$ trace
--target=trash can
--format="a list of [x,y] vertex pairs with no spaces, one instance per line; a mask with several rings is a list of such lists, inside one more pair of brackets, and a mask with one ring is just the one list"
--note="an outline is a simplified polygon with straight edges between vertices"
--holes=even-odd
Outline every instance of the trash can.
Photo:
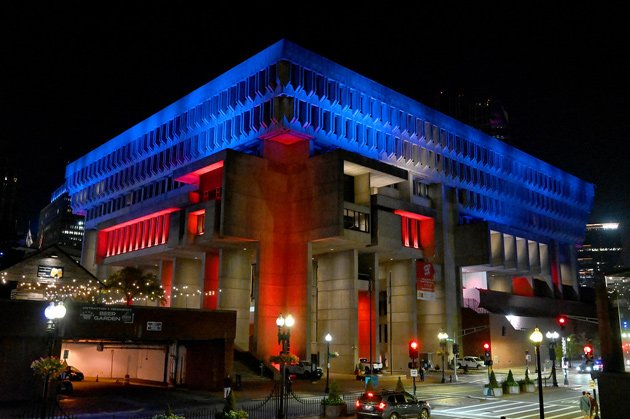
[[242,378],[240,374],[236,374],[235,377],[235,389],[237,390],[241,390],[242,386]]

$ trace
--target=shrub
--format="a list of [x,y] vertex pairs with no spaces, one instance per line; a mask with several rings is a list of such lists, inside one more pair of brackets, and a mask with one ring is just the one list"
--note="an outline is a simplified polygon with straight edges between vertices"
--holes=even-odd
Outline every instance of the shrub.
[[528,373],[528,369],[526,369],[525,372],[525,377],[523,380],[519,380],[518,384],[519,383],[521,385],[525,385],[534,384],[534,383],[530,378]]
[[185,419],[185,417],[184,416],[180,416],[173,413],[169,405],[167,408],[164,414],[157,415],[152,418],[155,419]]
[[396,385],[396,389],[394,389],[398,392],[403,392],[405,391],[404,386],[400,377],[399,377]]
[[491,371],[489,382],[485,387],[494,388],[501,388],[496,378],[494,371]]
[[65,365],[56,357],[50,356],[52,357],[43,357],[36,360],[31,363],[31,368],[35,374],[45,378],[48,377],[56,377],[65,369]]
[[515,381],[511,368],[508,373],[507,380],[506,378],[505,384],[509,386],[515,386],[519,384]]
[[345,405],[345,401],[342,399],[339,386],[336,381],[332,381],[330,386],[329,393],[328,397],[323,399],[323,405]]

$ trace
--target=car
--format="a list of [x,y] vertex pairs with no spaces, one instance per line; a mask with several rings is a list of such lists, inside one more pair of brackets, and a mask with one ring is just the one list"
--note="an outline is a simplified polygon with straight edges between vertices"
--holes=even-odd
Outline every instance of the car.
[[431,413],[431,407],[428,402],[419,400],[411,394],[404,391],[395,391],[371,392],[369,391],[362,394],[355,402],[356,418],[377,418],[390,419],[408,417],[426,419],[430,417]]
[[292,375],[303,378],[318,379],[322,377],[323,373],[323,369],[320,367],[312,365],[310,361],[299,361],[298,363],[287,365],[287,372]]
[[603,361],[600,359],[596,359],[593,364],[592,369],[594,371],[603,371]]
[[584,362],[576,367],[576,372],[581,373],[589,373],[593,371],[593,363],[591,362]]
[[464,356],[463,358],[459,359],[458,360],[458,367],[461,368],[467,367],[468,368],[473,368],[477,369],[486,367],[485,366],[484,361],[479,358],[480,357],[474,356]]
[[359,360],[360,366],[362,371],[367,371],[369,374],[372,370],[374,373],[378,373],[382,370],[383,366],[384,365],[380,362],[372,362],[372,366],[370,369],[370,363],[368,359],[369,358],[360,358]]
[[68,366],[66,370],[62,372],[61,377],[63,380],[67,379],[70,381],[83,381],[84,379],[84,374],[74,366]]

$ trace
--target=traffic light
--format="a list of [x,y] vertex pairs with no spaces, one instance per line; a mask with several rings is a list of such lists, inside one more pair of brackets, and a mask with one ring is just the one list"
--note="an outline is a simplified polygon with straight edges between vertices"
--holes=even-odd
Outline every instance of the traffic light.
[[418,342],[415,340],[411,340],[409,343],[409,357],[413,360],[415,360],[418,356]]
[[485,365],[491,365],[490,363],[491,361],[490,344],[486,342],[486,343],[483,344],[483,346],[485,353]]
[[459,347],[458,343],[453,343],[452,348],[453,354],[458,355],[459,353]]
[[586,360],[591,360],[593,357],[593,349],[591,344],[588,344],[584,345],[583,349]]
[[567,317],[564,315],[562,314],[557,317],[557,320],[558,324],[561,328],[561,330],[563,330],[567,323]]

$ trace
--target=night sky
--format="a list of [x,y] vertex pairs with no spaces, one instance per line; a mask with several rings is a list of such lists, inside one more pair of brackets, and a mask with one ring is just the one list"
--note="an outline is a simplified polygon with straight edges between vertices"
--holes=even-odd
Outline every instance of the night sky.
[[213,2],[113,2],[65,2],[61,5],[4,6],[0,14],[2,55],[0,151],[20,161],[22,191],[19,206],[19,228],[24,232],[29,221],[34,231],[40,210],[48,203],[52,192],[64,182],[65,165],[284,37],[298,44],[401,93],[427,104],[441,88],[498,99],[509,113],[513,142],[518,148],[596,185],[593,221],[627,220],[630,224],[630,170],[627,140],[630,129],[630,74],[627,15],[616,9],[594,9],[574,3],[527,5],[521,8],[510,3],[466,2],[454,5],[372,8],[365,6],[344,7],[328,2],[267,2],[254,8],[224,6],[218,9]]

